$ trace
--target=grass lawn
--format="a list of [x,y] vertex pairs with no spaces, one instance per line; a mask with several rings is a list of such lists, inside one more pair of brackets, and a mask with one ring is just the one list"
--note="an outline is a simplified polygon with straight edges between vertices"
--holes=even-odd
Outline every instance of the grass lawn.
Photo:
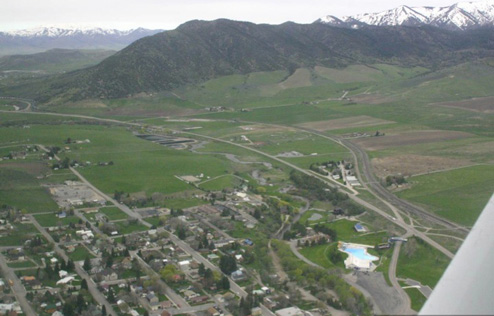
[[41,226],[46,227],[52,227],[57,226],[59,222],[60,224],[64,226],[68,225],[71,223],[77,223],[79,222],[79,218],[75,216],[68,216],[64,218],[61,219],[57,217],[55,213],[53,214],[44,214],[34,215],[34,216],[36,220]]
[[228,174],[229,175],[223,175],[219,177],[208,180],[203,181],[198,185],[202,188],[209,191],[220,191],[226,188],[230,188],[232,189],[238,186],[242,183],[242,180],[240,179],[236,176]]
[[[410,278],[420,282],[424,285],[428,285],[432,288],[435,287],[441,276],[447,267],[450,261],[447,257],[418,238],[413,237],[409,238],[408,245],[406,244],[402,245],[397,268],[397,277],[404,278]],[[407,246],[410,247],[412,245],[413,250],[407,256]]]
[[305,247],[300,249],[300,253],[308,259],[324,268],[330,268],[339,267],[344,268],[343,262],[334,263],[330,260],[328,256],[328,252],[330,247],[334,247],[335,243],[331,244],[319,245],[309,247]]
[[21,209],[25,209],[29,213],[52,212],[58,210],[58,206],[53,200],[47,190],[47,189],[40,187],[39,183],[35,176],[21,169],[12,169],[0,164],[0,199],[1,203]]
[[[326,221],[329,214],[327,213],[329,212],[325,212],[313,210],[309,210],[302,215],[299,220],[300,223],[304,224],[308,221],[309,225],[318,223],[325,222]],[[310,220],[310,218],[315,214],[317,214],[321,216],[321,218],[316,220]]]
[[411,300],[411,308],[416,311],[419,312],[422,307],[425,303],[427,299],[418,289],[414,288],[407,288],[409,289],[405,289],[405,291],[410,298]]
[[129,224],[127,221],[122,221],[124,222],[115,222],[116,226],[117,224],[119,234],[129,234],[133,232],[136,232],[148,230],[148,228],[142,224],[136,223]]
[[114,206],[110,206],[112,207],[107,207],[101,208],[100,207],[99,212],[103,213],[110,221],[124,219],[125,219],[129,216],[127,214],[123,212],[118,208]]
[[18,246],[23,245],[25,241],[32,238],[37,235],[40,235],[34,225],[30,224],[14,224],[14,229],[5,235],[0,238],[0,246]]
[[398,196],[425,206],[439,215],[465,225],[473,225],[492,194],[492,189],[494,186],[494,165],[485,166],[483,165],[426,175],[413,177],[408,181],[413,184],[412,188],[398,193]]
[[72,253],[68,253],[68,256],[74,261],[80,261],[85,260],[85,259],[88,255],[90,258],[94,258],[94,256],[90,254],[88,250],[84,247],[82,246],[77,246],[73,252]]
[[17,262],[9,262],[7,265],[11,268],[26,268],[35,267],[34,263],[28,260],[27,261]]

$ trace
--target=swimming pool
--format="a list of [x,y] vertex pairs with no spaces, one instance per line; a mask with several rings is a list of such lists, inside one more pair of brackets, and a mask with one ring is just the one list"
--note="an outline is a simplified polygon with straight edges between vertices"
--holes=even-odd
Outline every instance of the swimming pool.
[[368,260],[372,261],[380,259],[379,258],[368,254],[365,248],[356,248],[348,247],[348,246],[344,248],[341,250],[352,255],[359,259],[364,260]]

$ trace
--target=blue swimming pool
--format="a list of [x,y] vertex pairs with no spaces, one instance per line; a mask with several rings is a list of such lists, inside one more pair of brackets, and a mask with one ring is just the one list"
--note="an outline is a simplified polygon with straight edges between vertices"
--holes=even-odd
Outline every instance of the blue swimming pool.
[[357,258],[363,260],[369,260],[373,261],[374,260],[378,260],[379,258],[368,254],[364,248],[358,248],[346,247],[342,249],[343,251],[351,254]]

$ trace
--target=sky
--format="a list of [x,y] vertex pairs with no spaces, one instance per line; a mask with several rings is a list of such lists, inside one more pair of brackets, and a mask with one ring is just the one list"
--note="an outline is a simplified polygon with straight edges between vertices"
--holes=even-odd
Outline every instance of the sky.
[[300,23],[311,23],[319,18],[327,15],[342,16],[376,12],[394,8],[400,5],[417,6],[448,6],[460,1],[449,0],[272,0],[124,0],[3,0],[0,12],[0,31],[26,29],[43,26],[72,26],[114,28],[123,30],[139,27],[169,30],[174,29],[181,24],[193,19],[210,20],[222,18],[258,23],[279,24],[288,21]]

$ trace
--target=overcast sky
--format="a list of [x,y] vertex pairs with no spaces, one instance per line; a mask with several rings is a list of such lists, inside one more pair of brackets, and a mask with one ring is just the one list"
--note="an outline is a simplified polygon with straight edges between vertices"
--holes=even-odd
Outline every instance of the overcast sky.
[[299,23],[310,23],[322,16],[330,15],[341,16],[383,11],[400,5],[417,6],[447,6],[457,2],[453,0],[212,0],[95,0],[1,0],[0,19],[0,31],[4,31],[31,28],[41,26],[67,26],[65,25],[126,29],[141,27],[156,29],[173,29],[184,22],[195,19],[208,20],[223,18],[260,23],[279,24],[289,20]]

